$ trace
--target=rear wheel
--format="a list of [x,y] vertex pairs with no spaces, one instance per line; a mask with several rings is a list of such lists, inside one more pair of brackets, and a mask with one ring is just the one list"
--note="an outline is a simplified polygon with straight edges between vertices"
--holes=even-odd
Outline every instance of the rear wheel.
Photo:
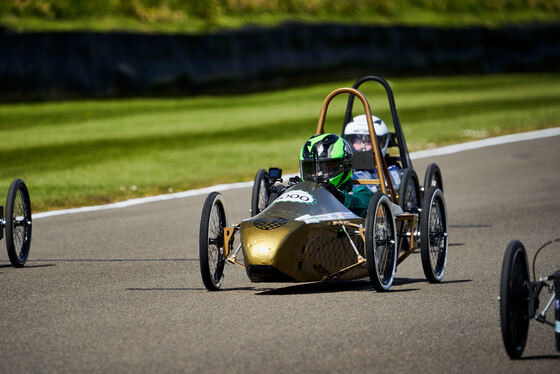
[[443,194],[441,190],[435,186],[431,186],[425,193],[420,221],[420,245],[422,264],[424,273],[428,281],[432,283],[440,282],[445,272],[448,249],[448,231],[446,206]]
[[432,186],[438,187],[442,192],[444,191],[441,171],[439,167],[436,163],[432,163],[428,165],[425,175],[424,182],[424,191],[426,191]]
[[519,358],[522,354],[526,344],[528,332],[529,320],[529,275],[527,258],[525,249],[523,245],[520,241],[511,241],[507,247],[504,257],[502,268],[500,288],[500,315],[502,336],[505,348],[510,358],[515,359]]
[[378,291],[387,291],[392,285],[396,268],[397,256],[395,219],[391,211],[389,198],[378,190],[369,203],[366,219],[365,249],[368,271],[373,287]]
[[[558,277],[557,277],[554,284],[555,290],[556,299],[555,312],[555,332],[556,348],[559,353],[560,351],[560,278]],[[560,271],[560,270],[555,273],[559,275]]]
[[17,179],[12,182],[8,193],[6,205],[6,245],[10,261],[14,267],[23,267],[27,259],[29,253],[31,240],[32,226],[31,205],[28,190],[24,182],[20,179]]
[[[399,197],[398,202],[403,211],[407,213],[418,213],[420,191],[417,173],[411,168],[409,168],[404,171],[399,191]],[[410,231],[410,226],[407,220],[398,223],[398,245],[399,251],[405,251],[410,248],[410,240],[413,233],[407,235]]]
[[224,277],[225,258],[224,253],[224,229],[227,225],[223,199],[222,195],[217,192],[212,192],[206,199],[202,211],[199,236],[199,247],[200,267],[202,279],[206,288],[211,291],[217,290],[221,287]]
[[270,196],[270,193],[267,188],[266,183],[266,179],[268,176],[266,169],[260,169],[257,173],[255,177],[252,191],[251,208],[251,216],[254,216],[258,214],[267,207]]

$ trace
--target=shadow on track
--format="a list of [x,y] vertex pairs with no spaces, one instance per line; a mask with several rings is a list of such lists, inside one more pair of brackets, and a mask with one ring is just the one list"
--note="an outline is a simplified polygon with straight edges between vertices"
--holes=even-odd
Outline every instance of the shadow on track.
[[518,359],[521,361],[526,360],[539,360],[552,359],[556,359],[556,360],[560,359],[560,355],[535,355],[533,356],[522,357]]
[[494,225],[483,224],[466,224],[462,225],[451,225],[449,226],[450,228],[467,229],[486,228],[494,227],[492,226]]
[[[428,283],[428,281],[424,278],[395,278],[393,284],[393,285],[397,286],[402,285],[417,283]],[[472,280],[444,280],[439,283],[440,284],[465,283],[472,282]],[[393,290],[389,291],[390,292]]]
[[181,258],[159,259],[100,259],[90,258],[92,259],[37,259],[29,260],[27,261],[40,262],[178,262],[182,261],[193,262],[198,262],[198,258]]
[[[246,291],[260,295],[296,295],[313,294],[358,291],[375,292],[369,280],[362,279],[360,280],[345,280],[343,281],[337,280],[309,283],[305,283],[276,288],[268,287],[237,287],[220,289],[216,294],[235,291]],[[154,287],[130,287],[123,289],[126,291],[207,291],[205,287],[190,288],[192,287],[178,288]],[[393,285],[398,286],[416,283],[427,283],[427,279],[405,278],[395,278]],[[385,294],[418,291],[418,288],[411,288],[399,289],[392,288]],[[473,280],[453,280],[451,281],[443,281],[442,284],[471,282]]]
[[[203,287],[195,288],[172,288],[156,287],[140,288],[136,288],[131,287],[123,289],[126,291],[207,291],[207,289]],[[232,288],[222,289],[215,293],[220,293],[230,291],[252,291],[256,290],[252,287],[240,287],[238,288]]]
[[[13,268],[15,269],[19,269],[23,270],[33,268],[37,268],[48,267],[57,266],[54,264],[50,264],[32,265],[26,264],[24,267],[20,268]],[[0,268],[10,268],[14,267],[10,264],[6,265],[0,265]]]
[[[257,295],[284,295],[307,294],[330,293],[352,291],[363,291],[374,292],[374,291],[369,280],[353,280],[349,281],[329,281],[310,283],[301,284],[258,292]],[[419,289],[404,289],[400,290],[396,289],[391,289],[388,294],[395,292],[403,292],[416,291]]]

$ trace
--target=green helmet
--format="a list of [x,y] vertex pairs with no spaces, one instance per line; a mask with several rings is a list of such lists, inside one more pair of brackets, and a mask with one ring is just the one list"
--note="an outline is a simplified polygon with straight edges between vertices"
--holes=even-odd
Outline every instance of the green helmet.
[[313,136],[307,140],[300,153],[300,172],[303,180],[310,180],[318,182],[327,182],[333,184],[337,189],[350,179],[352,167],[352,150],[347,141],[335,134],[321,134]]

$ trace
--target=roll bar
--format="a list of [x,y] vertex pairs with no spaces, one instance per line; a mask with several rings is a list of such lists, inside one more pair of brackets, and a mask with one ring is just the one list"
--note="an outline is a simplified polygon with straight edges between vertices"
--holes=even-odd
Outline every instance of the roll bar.
[[[400,122],[398,116],[392,90],[386,80],[380,77],[371,75],[373,76],[366,76],[359,79],[355,82],[352,88],[357,90],[361,84],[367,81],[374,81],[380,83],[386,90],[391,112],[393,124],[395,129],[397,140],[400,155],[400,159],[403,168],[411,168],[412,166],[407,147],[403,134]],[[351,122],[353,117],[352,114],[352,110],[354,98],[353,93],[349,97],[346,110],[343,127],[343,135],[347,124]]]
[[396,196],[389,174],[387,167],[378,143],[373,124],[370,106],[365,96],[361,92],[354,88],[338,88],[331,92],[325,99],[322,106],[318,122],[316,133],[318,135],[324,133],[324,125],[328,106],[332,99],[339,94],[346,93],[350,94],[351,99],[355,96],[361,100],[365,111],[367,122],[374,153],[374,164],[372,168],[375,168],[378,172],[378,183],[382,192],[389,195],[395,204],[396,202]]

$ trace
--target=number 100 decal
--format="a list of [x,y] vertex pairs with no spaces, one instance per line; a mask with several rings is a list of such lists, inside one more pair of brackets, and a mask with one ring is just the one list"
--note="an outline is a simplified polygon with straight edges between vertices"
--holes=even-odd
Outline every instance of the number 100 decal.
[[308,204],[315,204],[316,202],[315,198],[307,192],[302,190],[293,190],[283,194],[276,199],[273,203],[284,202],[290,202]]

